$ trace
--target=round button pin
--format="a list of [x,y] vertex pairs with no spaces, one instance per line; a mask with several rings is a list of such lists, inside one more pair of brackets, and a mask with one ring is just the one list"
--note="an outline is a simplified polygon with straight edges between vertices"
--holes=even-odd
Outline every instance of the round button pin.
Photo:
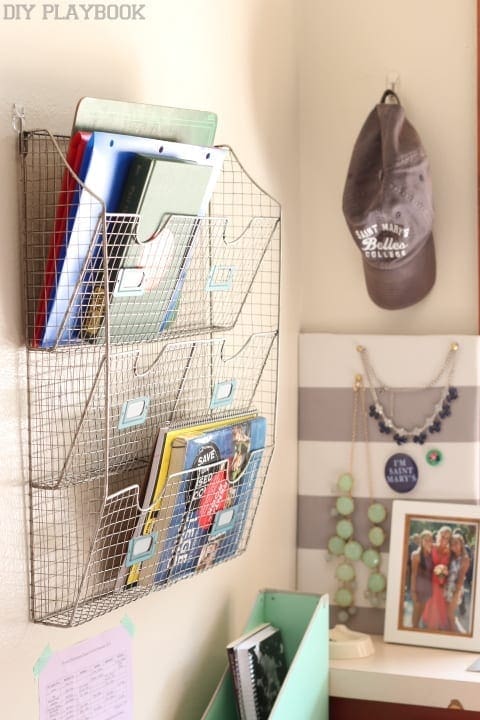
[[426,455],[426,459],[427,463],[431,466],[436,466],[441,463],[443,459],[443,455],[441,451],[437,449],[430,449]]
[[397,493],[405,493],[410,491],[416,486],[418,479],[418,469],[414,460],[408,455],[404,453],[396,453],[387,460],[385,467],[385,478],[389,486]]

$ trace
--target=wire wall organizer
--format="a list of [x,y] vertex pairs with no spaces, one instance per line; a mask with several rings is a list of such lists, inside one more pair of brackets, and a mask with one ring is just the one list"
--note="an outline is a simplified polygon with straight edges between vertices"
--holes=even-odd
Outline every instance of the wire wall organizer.
[[[19,154],[21,175],[28,396],[28,457],[30,500],[31,615],[34,622],[66,627],[77,625],[241,554],[246,548],[275,442],[280,266],[280,206],[250,178],[230,148],[224,147],[221,169],[204,215],[165,213],[155,237],[139,241],[140,213],[108,213],[103,199],[85,187],[66,160],[70,137],[20,129]],[[182,463],[182,438],[195,424],[213,432],[218,446],[193,468]],[[71,225],[72,208],[77,210],[82,197],[82,223]],[[218,450],[222,441],[233,451]]]

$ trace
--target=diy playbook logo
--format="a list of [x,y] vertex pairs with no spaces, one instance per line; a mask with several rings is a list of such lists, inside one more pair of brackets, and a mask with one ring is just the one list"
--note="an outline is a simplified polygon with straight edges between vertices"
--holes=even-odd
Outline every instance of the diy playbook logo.
[[4,21],[26,21],[34,19],[46,21],[55,20],[59,21],[104,20],[124,20],[134,21],[147,19],[145,13],[146,5],[133,3],[70,3],[66,4],[36,3],[3,3],[1,7],[0,19]]

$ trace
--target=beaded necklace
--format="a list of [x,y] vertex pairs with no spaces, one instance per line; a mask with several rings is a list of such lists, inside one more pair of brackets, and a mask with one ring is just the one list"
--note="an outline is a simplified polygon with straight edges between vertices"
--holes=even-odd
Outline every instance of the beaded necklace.
[[[340,609],[337,615],[339,621],[345,623],[356,611],[355,599],[356,579],[356,572],[354,563],[361,560],[370,571],[365,595],[372,605],[381,606],[385,603],[386,577],[380,570],[381,560],[380,548],[385,540],[385,532],[381,525],[387,517],[385,507],[380,503],[372,501],[373,491],[369,449],[368,426],[364,385],[362,375],[356,375],[353,388],[352,439],[350,451],[349,471],[338,478],[336,487],[339,493],[333,513],[338,519],[336,525],[336,534],[328,540],[328,551],[330,556],[336,556],[339,560],[334,574],[339,584],[333,600]],[[369,547],[364,548],[354,536],[354,529],[352,517],[356,504],[353,497],[355,446],[358,433],[358,416],[360,411],[363,419],[362,427],[365,449],[370,502],[367,514],[371,525],[368,535]]]
[[451,415],[451,405],[458,397],[458,390],[451,384],[455,366],[456,357],[459,346],[457,342],[452,342],[443,365],[433,380],[424,386],[421,390],[435,387],[443,380],[440,398],[421,425],[408,428],[398,425],[393,418],[393,409],[389,414],[385,409],[379,397],[380,394],[390,392],[393,398],[393,393],[408,392],[408,390],[394,389],[381,382],[371,364],[367,350],[364,346],[357,346],[372,395],[373,402],[369,407],[369,415],[377,421],[378,427],[382,434],[391,435],[393,439],[399,446],[411,441],[420,444],[424,444],[430,434],[441,432],[442,422]]

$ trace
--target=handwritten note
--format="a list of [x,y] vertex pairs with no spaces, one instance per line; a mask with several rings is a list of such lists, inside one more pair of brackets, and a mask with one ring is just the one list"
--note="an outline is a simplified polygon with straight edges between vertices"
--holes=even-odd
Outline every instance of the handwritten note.
[[53,655],[39,676],[40,720],[133,720],[131,641],[131,635],[121,626],[96,637],[77,644]]

